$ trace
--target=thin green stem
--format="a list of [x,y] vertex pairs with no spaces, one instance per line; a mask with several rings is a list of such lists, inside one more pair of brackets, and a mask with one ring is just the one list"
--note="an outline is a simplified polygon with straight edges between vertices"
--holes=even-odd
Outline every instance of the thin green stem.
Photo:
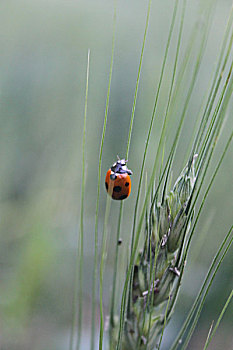
[[[206,134],[204,147],[202,147],[202,152],[199,156],[201,157],[201,161],[199,163],[199,169],[197,174],[197,178],[201,177],[201,173],[203,166],[207,158],[207,164],[204,169],[204,174],[202,177],[201,183],[198,190],[196,197],[193,201],[192,205],[192,209],[194,209],[197,199],[207,171],[209,162],[210,162],[213,152],[214,148],[215,148],[222,125],[224,119],[225,111],[228,105],[230,98],[232,94],[233,86],[233,75],[232,77],[233,61],[226,80],[226,81],[220,96],[212,118]],[[197,180],[196,182],[194,187],[196,187]],[[230,139],[231,141],[232,136],[231,134]],[[209,158],[208,155],[209,151],[210,153]],[[193,191],[192,195],[194,193],[194,189]]]
[[[157,150],[156,155],[156,164],[158,160],[161,150],[162,144],[164,141],[167,124],[168,120],[168,116],[171,105],[171,102],[174,85],[176,73],[177,65],[180,49],[181,40],[183,28],[185,12],[186,8],[187,1],[185,0],[183,2],[181,18],[179,32],[177,46],[175,59],[171,84],[169,94],[166,110],[161,133]],[[175,150],[175,144],[174,142],[172,149],[174,148]],[[182,120],[181,118],[181,123],[183,123]],[[178,142],[178,137],[177,140]]]
[[99,202],[100,192],[101,172],[102,160],[103,148],[106,130],[109,103],[110,95],[111,81],[112,77],[113,65],[114,52],[115,44],[116,20],[116,1],[115,3],[114,10],[113,27],[112,44],[110,69],[108,85],[105,113],[103,127],[99,155],[98,176],[97,195],[95,215],[95,242],[94,261],[94,265],[92,283],[92,316],[91,339],[91,350],[94,350],[95,344],[94,345],[95,339],[95,330],[96,308],[96,291],[98,264],[98,226]]
[[[90,62],[90,50],[88,50],[87,60],[86,83],[85,97],[84,118],[83,130],[82,151],[82,176],[81,199],[80,222],[80,232],[78,240],[78,245],[79,255],[77,251],[77,256],[75,270],[75,277],[74,290],[72,310],[73,314],[72,319],[72,325],[70,338],[69,345],[69,349],[72,350],[74,345],[74,341],[77,316],[78,318],[78,334],[76,348],[78,349],[80,348],[82,328],[82,320],[83,286],[83,248],[84,226],[84,215],[85,181],[85,155],[86,133],[87,105],[88,99],[89,70]],[[79,297],[77,300],[77,293],[79,294]],[[79,298],[79,304],[76,304]]]
[[151,8],[151,4],[152,0],[149,0],[147,12],[146,23],[144,33],[143,42],[141,52],[139,65],[137,79],[136,84],[134,97],[132,110],[130,123],[128,137],[126,155],[126,159],[128,159],[129,150],[130,146],[132,132],[134,119],[135,113],[136,104],[138,89],[140,78],[141,71],[143,58],[146,40],[148,30],[149,20]]
[[103,302],[103,283],[104,267],[107,254],[107,248],[106,250],[107,244],[107,225],[110,211],[111,203],[112,198],[108,195],[107,200],[105,214],[104,223],[103,234],[102,238],[101,255],[100,269],[99,280],[100,288],[99,286],[100,296],[100,321],[99,342],[99,350],[102,350],[103,346],[103,341],[104,323]]
[[[227,61],[229,57],[231,48],[232,48],[233,37],[233,33],[231,37],[231,38],[226,55],[224,61],[221,71],[220,70],[218,81],[214,92],[213,97],[208,110],[207,112],[207,116],[206,120],[208,118],[211,112],[212,106],[213,108],[214,101],[216,97],[219,87],[221,81],[225,70]],[[205,137],[203,142],[201,146],[199,145],[200,147],[199,154],[201,154],[203,153],[207,143],[208,137],[208,132],[206,137]],[[211,122],[209,126],[209,130],[211,130],[212,126]],[[205,124],[206,125],[207,121]],[[202,135],[201,138],[203,137]],[[226,87],[226,84],[225,85]],[[205,118],[205,115],[204,116]],[[201,157],[200,158],[201,160]]]
[[[134,97],[132,110],[129,129],[127,144],[126,156],[126,160],[128,157],[129,151],[132,133],[133,127],[137,97],[138,90],[142,65],[143,57],[144,53],[147,34],[148,30],[150,13],[151,9],[151,4],[152,0],[149,0],[145,27],[143,40],[141,52],[139,65],[136,84]],[[121,202],[118,220],[117,237],[116,245],[115,260],[113,276],[113,286],[112,291],[111,306],[110,321],[112,326],[114,326],[115,303],[116,288],[116,284],[118,269],[118,262],[119,248],[118,241],[120,236],[121,220],[122,222],[123,212],[123,202]]]
[[[229,55],[229,49],[225,57],[223,65],[221,70],[219,75],[219,71],[223,57],[225,51],[229,35],[232,28],[233,18],[233,7],[232,7],[222,42],[219,57],[216,66],[212,82],[212,84],[210,80],[210,87],[207,102],[205,102],[206,98],[207,97],[203,98],[203,102],[197,119],[195,125],[194,130],[196,130],[193,134],[193,136],[190,141],[190,146],[188,147],[187,154],[190,154],[190,149],[192,148],[191,154],[199,153],[199,149],[203,138],[210,115],[220,84],[226,64],[227,59]],[[201,118],[201,122],[197,132],[197,128],[200,118]],[[232,37],[230,43],[227,47],[232,47]],[[194,142],[194,135],[196,135]],[[186,155],[185,159],[188,157]],[[202,106],[205,104],[205,107]],[[202,118],[201,117],[202,113]]]
[[207,34],[208,26],[206,26],[206,29],[203,34],[200,47],[197,56],[196,62],[194,67],[194,71],[192,76],[191,81],[186,98],[184,105],[179,123],[174,139],[169,156],[166,164],[166,168],[169,162],[170,163],[169,168],[169,172],[171,168],[171,164],[173,160],[175,152],[177,146],[181,131],[184,121],[186,113],[189,103],[194,87],[197,77],[201,62],[203,56],[203,52],[205,47],[204,42],[205,44]]
[[[232,44],[233,36],[231,35],[229,44],[228,45],[227,53],[225,56],[224,61],[223,58],[224,52],[226,47],[229,34],[232,29],[233,17],[233,7],[232,7],[226,28],[223,39],[221,48],[217,65],[212,85],[210,91],[208,99],[201,123],[193,146],[194,152],[200,148],[204,133],[208,120],[208,118],[212,109],[214,101],[216,97],[219,87],[221,81],[223,76],[223,73],[225,69],[227,60],[229,56],[230,51],[228,50],[232,48]],[[222,59],[223,63],[221,70],[219,71],[221,64]]]
[[[177,44],[175,60],[173,69],[173,73],[171,83],[167,105],[161,134],[157,151],[156,156],[156,164],[157,162],[165,135],[167,121],[168,113],[171,101],[172,93],[175,79],[177,64],[179,55],[181,40],[183,28],[184,18],[186,6],[186,0],[184,0],[183,3],[180,25]],[[149,326],[148,334],[148,338],[149,338],[150,329],[151,323],[152,312],[153,308],[151,307]],[[153,306],[153,296],[152,294],[151,303]],[[143,322],[144,325],[145,320],[145,316]],[[155,274],[155,269],[153,269],[153,270]],[[154,279],[154,273],[153,275],[153,279]],[[148,343],[148,339],[147,340],[147,345]],[[151,283],[153,283],[152,279]]]
[[161,70],[160,77],[157,90],[156,92],[154,105],[151,119],[148,131],[145,147],[143,157],[140,174],[137,195],[135,205],[134,214],[133,225],[131,241],[131,254],[133,248],[135,236],[136,223],[139,200],[142,182],[145,163],[149,144],[151,134],[154,121],[156,114],[158,102],[161,86],[163,79],[166,62],[167,60],[168,50],[170,46],[171,38],[175,22],[177,11],[178,4],[178,0],[176,0],[174,7],[173,14],[166,46],[164,57]]
[[[127,144],[126,156],[126,160],[128,157],[129,151],[132,133],[133,127],[137,97],[138,90],[141,72],[142,66],[143,57],[144,53],[147,34],[148,30],[150,13],[151,9],[151,4],[152,0],[149,0],[147,12],[146,22],[145,27],[142,46],[139,65],[137,77],[135,90],[132,110],[129,129]],[[118,242],[120,235],[120,231],[121,223],[123,215],[123,202],[121,202],[120,207],[118,222],[117,235],[116,249],[115,256],[115,260],[113,276],[112,302],[111,303],[111,322],[113,322],[114,313],[115,297],[115,290],[117,274],[117,266],[119,250]]]
[[116,296],[116,284],[118,271],[118,267],[119,249],[119,245],[120,231],[122,215],[122,203],[124,202],[121,202],[119,215],[118,220],[117,234],[116,245],[115,258],[114,265],[113,278],[112,293],[111,306],[110,317],[111,327],[114,327],[114,320],[115,310],[115,306],[116,300],[115,302]]

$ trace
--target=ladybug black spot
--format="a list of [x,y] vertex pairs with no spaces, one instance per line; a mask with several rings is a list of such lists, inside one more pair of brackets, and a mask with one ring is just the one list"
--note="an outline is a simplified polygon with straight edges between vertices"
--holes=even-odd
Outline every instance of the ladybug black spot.
[[105,182],[105,186],[107,191],[108,191],[108,184],[109,183]]
[[121,186],[115,186],[113,189],[114,192],[120,192],[122,190]]
[[129,186],[129,182],[126,182],[125,185],[127,188]]
[[120,196],[120,198],[118,199],[122,200],[128,197],[125,193],[124,195]]

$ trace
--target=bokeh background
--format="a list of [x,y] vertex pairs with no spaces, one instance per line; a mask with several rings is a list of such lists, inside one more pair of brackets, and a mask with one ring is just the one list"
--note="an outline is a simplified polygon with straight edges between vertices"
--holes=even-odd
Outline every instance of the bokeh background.
[[[81,173],[82,169],[81,154],[87,56],[87,50],[91,50],[86,143],[85,233],[84,246],[84,330],[81,349],[87,349],[90,337],[91,295],[91,282],[94,246],[94,216],[97,190],[98,156],[106,99],[111,53],[113,14],[113,1],[95,0],[1,0],[0,5],[0,40],[1,44],[0,67],[0,153],[1,157],[0,202],[0,350],[53,350],[67,349],[71,327],[73,286],[80,214]],[[104,180],[106,170],[116,159],[117,154],[124,157],[146,16],[147,1],[137,0],[124,1],[118,0],[117,7],[116,42],[108,121],[104,146],[100,200],[100,233],[102,228],[106,199]],[[232,176],[233,170],[231,146],[209,195],[197,228],[190,254],[181,294],[174,317],[166,334],[167,345],[173,339],[197,292],[216,250],[232,223]],[[153,1],[136,109],[135,120],[129,157],[129,166],[133,171],[133,189],[130,198],[125,201],[122,231],[123,242],[129,240],[132,224],[132,216],[143,150],[152,110],[171,18],[173,2],[168,0]],[[191,100],[177,153],[173,171],[175,179],[182,168],[187,147],[203,97],[206,91],[218,53],[231,6],[232,0],[218,0],[198,80]],[[207,300],[197,329],[190,344],[190,349],[202,348],[212,321],[216,319],[233,286],[232,261],[232,249],[221,267]],[[165,77],[159,101],[159,106],[150,144],[146,168],[149,176],[156,150],[174,59],[176,41],[174,36],[169,54]],[[233,349],[233,308],[231,303],[209,349]],[[112,203],[109,254],[104,281],[105,305],[107,309],[111,287],[114,241],[116,230],[119,203]],[[181,58],[187,45],[192,28],[198,17],[198,1],[189,0],[185,20],[185,29],[182,41]],[[224,145],[224,141],[232,128],[232,100],[227,119],[208,177],[209,178]]]

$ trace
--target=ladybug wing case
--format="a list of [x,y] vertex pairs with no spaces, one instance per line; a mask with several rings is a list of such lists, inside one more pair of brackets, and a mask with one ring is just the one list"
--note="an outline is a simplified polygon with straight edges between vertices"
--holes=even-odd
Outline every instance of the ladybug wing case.
[[106,175],[105,184],[106,189],[109,195],[115,200],[121,200],[125,199],[130,195],[131,189],[131,181],[130,177],[127,172],[122,174],[116,173],[115,176],[116,176],[114,180],[112,180],[110,176],[112,171],[109,169]]

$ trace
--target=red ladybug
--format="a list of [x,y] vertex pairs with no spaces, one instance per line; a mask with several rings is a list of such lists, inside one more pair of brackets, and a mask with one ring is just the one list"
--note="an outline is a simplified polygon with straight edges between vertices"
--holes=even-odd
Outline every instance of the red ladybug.
[[128,169],[126,165],[127,161],[128,160],[122,159],[121,160],[118,156],[118,159],[107,172],[106,176],[105,183],[106,190],[111,197],[115,200],[123,200],[127,198],[130,194],[131,190],[131,182],[130,175],[132,175],[132,171]]

